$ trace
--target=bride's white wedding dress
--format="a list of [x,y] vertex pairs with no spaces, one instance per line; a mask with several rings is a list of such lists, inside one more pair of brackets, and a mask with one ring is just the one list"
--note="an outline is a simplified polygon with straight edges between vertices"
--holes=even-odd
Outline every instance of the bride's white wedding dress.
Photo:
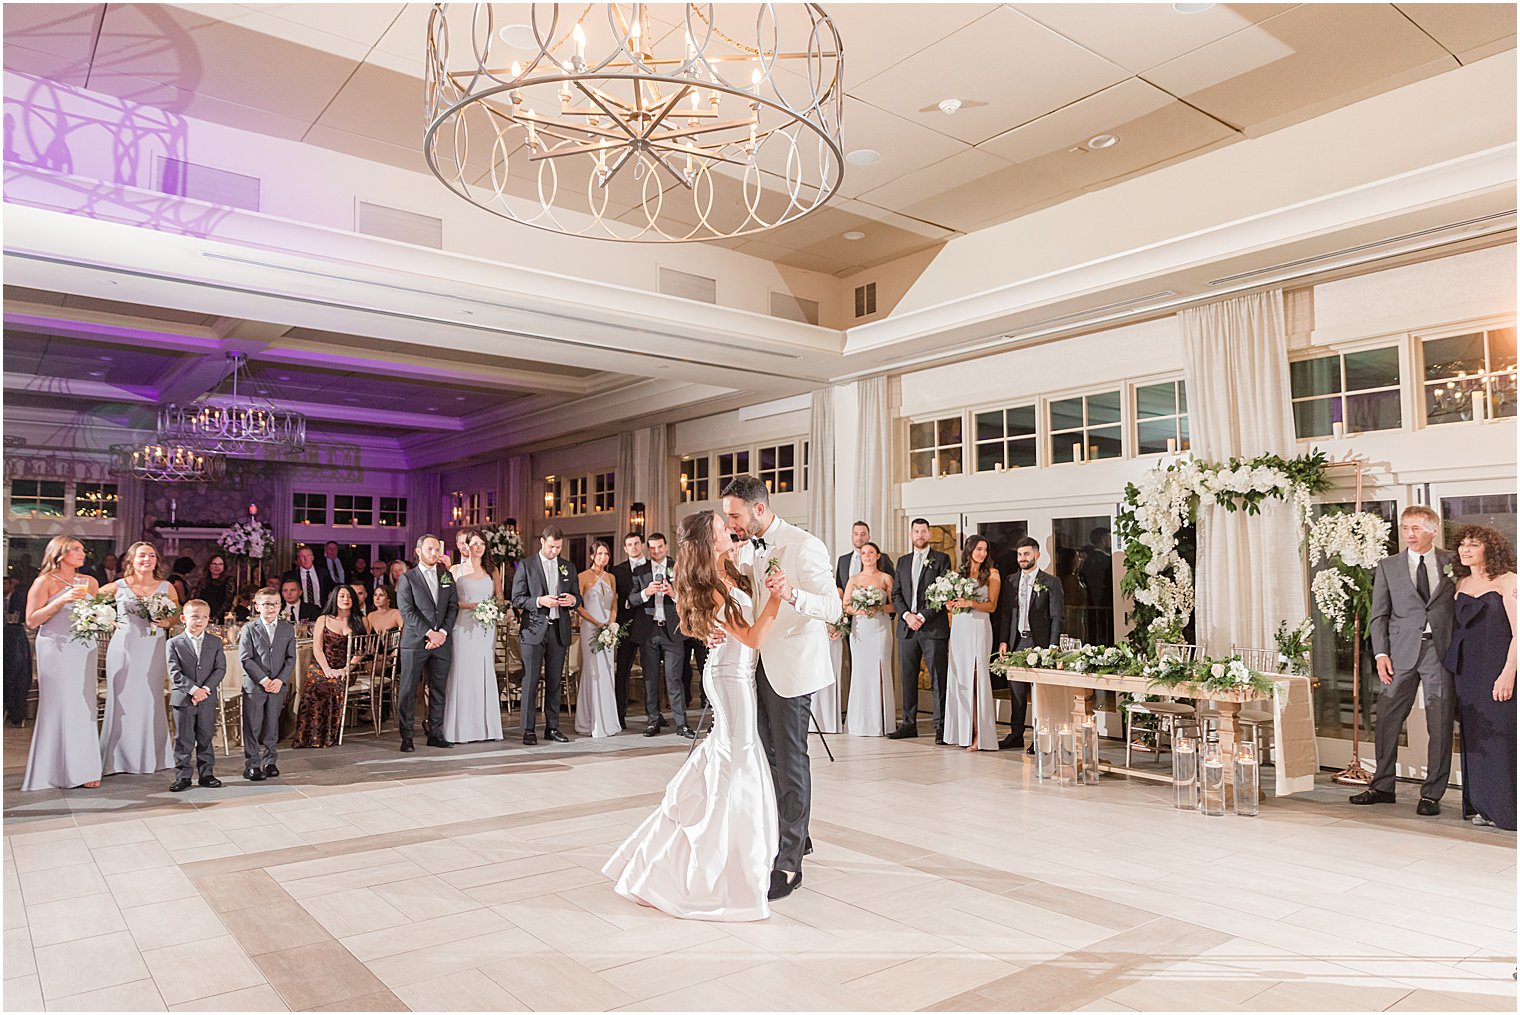
[[[761,920],[769,917],[767,894],[771,866],[778,847],[778,813],[770,769],[759,738],[755,686],[756,652],[731,636],[709,654],[701,683],[715,712],[712,732],[699,742],[668,785],[660,805],[618,849],[603,868],[619,894],[679,918],[732,922]],[[753,619],[753,600],[735,588],[732,599],[747,618]]]

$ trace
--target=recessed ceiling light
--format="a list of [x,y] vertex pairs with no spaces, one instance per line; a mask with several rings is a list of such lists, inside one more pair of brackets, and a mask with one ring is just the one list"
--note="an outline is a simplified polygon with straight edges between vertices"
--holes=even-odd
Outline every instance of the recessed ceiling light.
[[99,360],[103,362],[110,362],[114,361],[114,357],[112,355],[102,354],[98,356]]
[[100,378],[106,375],[105,371],[96,370],[94,371],[89,371],[89,376]]
[[439,407],[435,406],[428,406],[427,409],[428,412],[433,412],[435,413],[439,411]]
[[1172,3],[1173,10],[1177,13],[1186,14],[1192,14],[1204,12],[1217,5],[1214,3]]
[[461,401],[461,402],[466,400],[466,396],[461,395],[453,396],[455,401]]
[[512,24],[504,27],[499,33],[502,40],[508,45],[516,49],[531,50],[538,48],[532,26],[527,24]]
[[882,159],[879,151],[867,148],[862,148],[850,152],[845,156],[845,160],[852,165],[863,166],[868,166],[876,164]]
[[864,232],[857,230],[851,230],[842,234],[845,240],[854,241],[864,239],[866,234]]
[[474,311],[470,310],[462,310],[460,312],[462,316],[474,316]]
[[350,404],[359,404],[360,400],[359,398],[350,396],[344,398],[344,402]]
[[280,374],[282,375],[277,375],[277,379],[283,381],[287,381],[291,379],[289,375]]
[[1113,146],[1117,144],[1119,140],[1116,136],[1109,134],[1102,134],[1092,137],[1088,142],[1088,147],[1092,149],[1105,149]]

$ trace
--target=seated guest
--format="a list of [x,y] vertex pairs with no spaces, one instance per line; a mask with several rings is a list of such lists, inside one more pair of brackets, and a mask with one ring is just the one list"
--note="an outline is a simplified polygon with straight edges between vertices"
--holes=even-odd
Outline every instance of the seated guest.
[[[1039,542],[1026,535],[1016,542],[1017,575],[1010,576],[1001,593],[1001,622],[996,626],[1003,632],[999,652],[1040,647],[1053,647],[1059,643],[1065,611],[1063,586],[1054,576],[1037,568],[1041,552]],[[1030,690],[1029,682],[1009,681],[1013,699],[1011,715],[1013,731],[998,744],[1003,749],[1022,749],[1025,719]]]
[[1516,830],[1516,766],[1517,750],[1515,685],[1516,679],[1516,564],[1513,548],[1500,532],[1483,526],[1465,526],[1457,535],[1458,558],[1454,632],[1442,665],[1453,674],[1461,732],[1463,817],[1471,817],[1474,824]]
[[324,544],[323,559],[317,564],[319,571],[326,580],[327,591],[324,591],[324,604],[331,590],[337,586],[348,583],[348,572],[340,558],[341,547],[336,541],[329,541]]
[[1368,789],[1349,798],[1350,803],[1360,805],[1394,803],[1400,734],[1419,690],[1422,694],[1429,741],[1427,767],[1416,812],[1427,817],[1440,814],[1440,801],[1449,784],[1456,703],[1451,674],[1442,666],[1453,630],[1455,586],[1445,574],[1454,556],[1434,546],[1441,519],[1431,507],[1412,504],[1400,514],[1400,532],[1407,550],[1380,560],[1374,571],[1373,597],[1369,628],[1380,682],[1375,724],[1376,767]]
[[304,602],[299,584],[293,580],[287,580],[282,583],[280,590],[282,601],[279,611],[279,618],[293,623],[314,621],[321,613],[317,606]]
[[282,579],[277,573],[271,573],[263,579],[262,587],[267,588],[279,594],[282,586]]
[[115,552],[104,554],[101,565],[101,570],[105,576],[102,583],[116,580],[120,575],[119,557]]
[[373,586],[373,582],[367,557],[357,556],[354,560],[349,572],[349,584],[355,584],[362,585],[366,592],[370,591]]
[[217,696],[226,671],[225,649],[219,637],[207,633],[211,617],[210,605],[199,599],[186,602],[182,612],[185,630],[167,641],[167,659],[175,730],[174,753],[176,777],[169,791],[182,792],[190,787],[192,754],[196,763],[199,785],[206,788],[218,788],[223,784],[214,775],[214,751],[212,741]]
[[356,608],[356,599],[351,586],[344,584],[336,587],[314,627],[312,660],[303,680],[292,748],[327,748],[337,745],[341,727],[342,713],[348,676],[348,640],[350,636],[364,634],[362,620]]
[[253,599],[258,618],[245,625],[239,634],[239,657],[244,670],[243,737],[245,760],[244,779],[259,782],[279,775],[276,763],[280,716],[285,700],[285,687],[294,673],[296,657],[294,626],[280,618],[281,600],[271,589],[261,589]]
[[311,547],[302,547],[296,551],[296,566],[283,575],[282,582],[295,582],[298,588],[300,601],[304,604],[312,607],[320,614],[322,607],[333,588],[341,582],[330,579],[327,571],[316,565],[314,552]]
[[206,576],[199,586],[197,596],[208,604],[213,620],[219,623],[233,607],[231,576],[227,574],[226,559],[219,553],[211,556],[207,563]]
[[367,614],[369,607],[369,598],[366,586],[362,582],[354,581],[347,584],[355,596],[355,608],[361,618]]
[[369,565],[368,573],[369,577],[369,587],[372,592],[375,587],[388,583],[389,561],[377,560]]
[[409,569],[404,559],[396,559],[389,562],[386,583],[394,595],[402,578]]
[[389,587],[380,583],[375,589],[372,598],[371,608],[364,618],[365,627],[371,633],[378,634],[393,630],[399,630],[402,625],[402,616],[393,601],[393,594]]

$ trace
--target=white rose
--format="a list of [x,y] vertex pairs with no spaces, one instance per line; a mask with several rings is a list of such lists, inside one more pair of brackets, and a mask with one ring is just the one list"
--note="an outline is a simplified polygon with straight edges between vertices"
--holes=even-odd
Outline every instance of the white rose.
[[1214,663],[1210,669],[1211,676],[1217,679],[1223,677],[1225,672],[1225,668],[1223,664],[1219,663]]
[[116,612],[115,608],[108,605],[102,605],[95,608],[93,615],[94,621],[99,624],[106,624],[113,623],[116,619]]
[[1031,668],[1037,668],[1039,665],[1039,654],[1036,652],[1031,652],[1027,654],[1026,665]]

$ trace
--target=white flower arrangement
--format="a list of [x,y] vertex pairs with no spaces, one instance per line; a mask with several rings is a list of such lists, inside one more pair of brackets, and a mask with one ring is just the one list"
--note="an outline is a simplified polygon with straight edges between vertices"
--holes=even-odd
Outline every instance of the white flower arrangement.
[[590,644],[593,651],[610,653],[616,649],[618,644],[627,634],[627,625],[621,625],[615,622],[599,626],[591,639]]
[[1363,628],[1370,615],[1373,569],[1386,554],[1391,525],[1385,519],[1367,512],[1326,514],[1313,523],[1307,537],[1311,566],[1326,565],[1311,581],[1311,592],[1316,608],[1335,629],[1351,635],[1360,623]]
[[71,608],[71,640],[86,642],[96,641],[114,632],[118,625],[117,608],[113,596],[98,593],[75,603]]
[[505,606],[500,600],[493,598],[488,598],[477,604],[472,611],[475,618],[480,624],[490,627],[494,627],[500,623],[505,613]]
[[1352,582],[1351,578],[1338,569],[1328,568],[1316,574],[1311,584],[1311,592],[1316,608],[1333,627],[1338,630],[1344,627],[1348,618],[1348,608],[1351,596]]
[[[944,609],[950,601],[958,599],[981,601],[983,597],[979,594],[977,585],[968,577],[955,573],[941,575],[935,579],[926,592],[926,599],[930,606],[937,609]],[[965,608],[957,608],[954,613],[968,612]]]
[[230,556],[255,560],[262,560],[272,552],[274,540],[271,529],[255,518],[229,526],[218,538],[218,546]]
[[513,562],[523,559],[525,552],[524,543],[520,533],[504,524],[497,524],[480,529],[481,535],[494,560],[505,562],[509,561]]
[[868,617],[872,617],[882,608],[886,605],[886,595],[883,589],[872,587],[857,587],[852,592],[850,598],[850,605],[856,611]]
[[150,624],[150,634],[155,634],[159,631],[158,622],[174,617],[178,614],[179,609],[167,593],[160,592],[137,600],[133,608],[135,613]]

